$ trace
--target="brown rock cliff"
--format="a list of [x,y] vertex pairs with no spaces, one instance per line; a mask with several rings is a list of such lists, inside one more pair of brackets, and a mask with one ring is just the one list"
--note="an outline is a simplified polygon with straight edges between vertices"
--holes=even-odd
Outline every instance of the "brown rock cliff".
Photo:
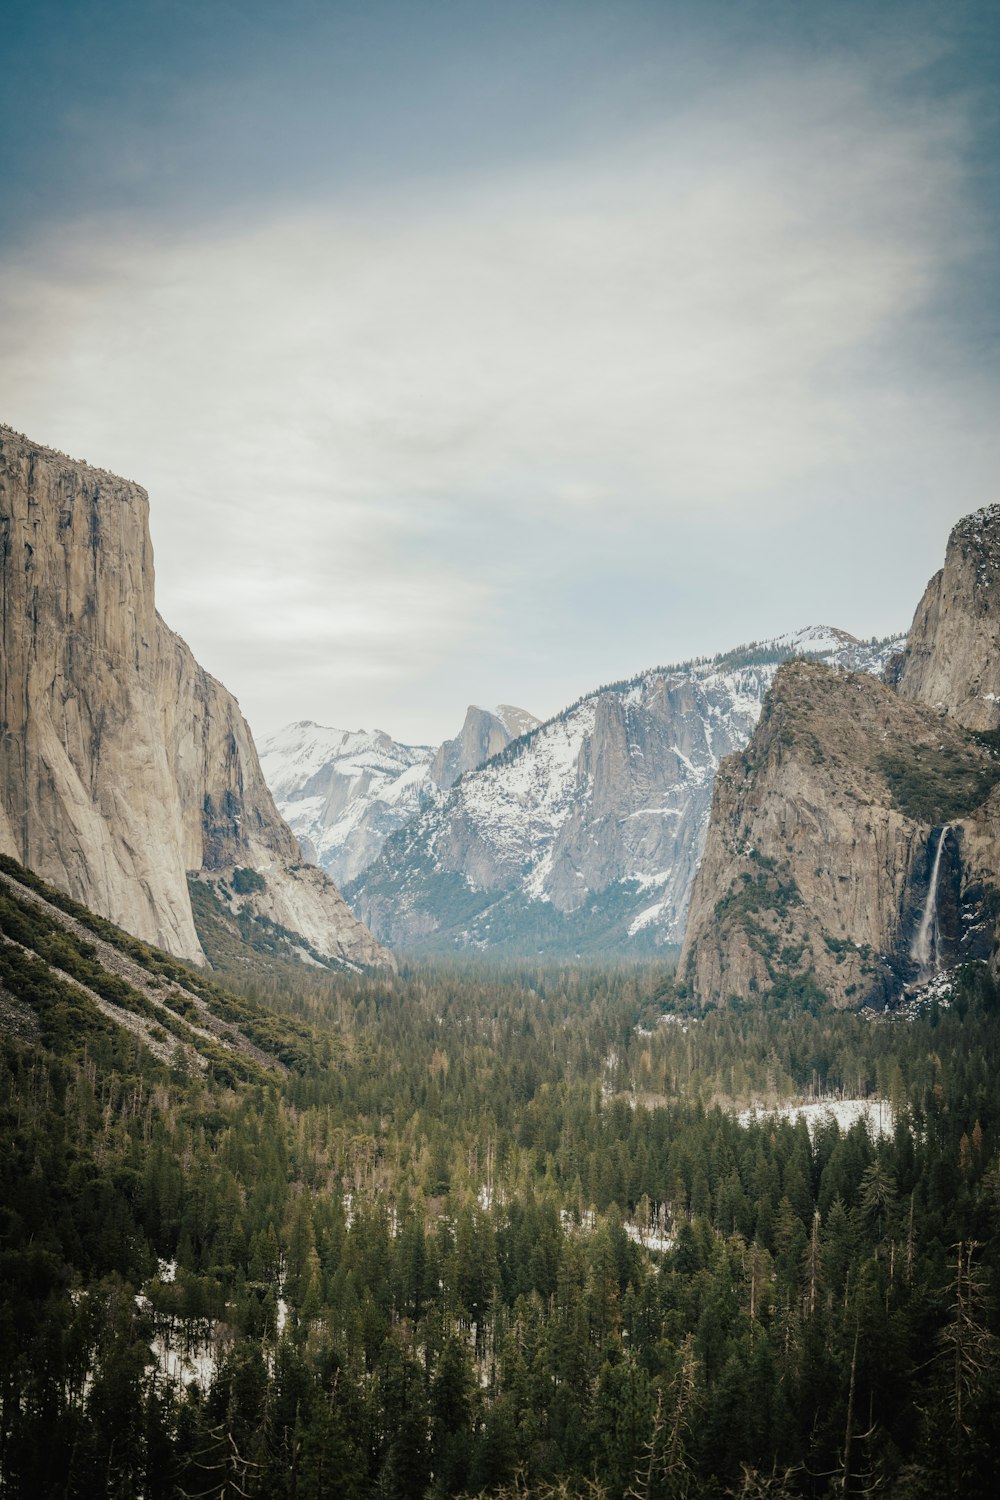
[[992,505],[964,518],[951,530],[943,569],[931,579],[917,609],[902,659],[893,670],[901,697],[941,707],[968,728],[982,731],[1000,728],[1000,506]]
[[186,871],[226,874],[237,864],[261,870],[267,887],[252,903],[271,919],[302,933],[320,953],[365,964],[390,961],[321,871],[302,866],[298,843],[278,814],[262,777],[251,735],[234,697],[196,663],[189,649],[156,615],[146,492],[135,484],[38,446],[7,428],[0,432],[0,848],[126,929],[184,958],[203,961],[186,884]]
[[990,749],[942,712],[905,700],[875,678],[797,661],[780,668],[757,730],[746,751],[723,762],[716,779],[708,838],[695,883],[679,976],[702,1004],[774,991],[849,1005],[894,999],[918,971],[910,950],[924,906],[937,842],[944,838],[938,890],[942,919],[940,966],[990,954],[988,915],[995,855],[997,761]]

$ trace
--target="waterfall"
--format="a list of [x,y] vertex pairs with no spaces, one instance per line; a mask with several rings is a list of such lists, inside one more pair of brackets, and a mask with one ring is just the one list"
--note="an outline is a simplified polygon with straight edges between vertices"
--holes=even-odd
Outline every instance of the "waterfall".
[[910,956],[918,965],[918,982],[923,983],[932,977],[939,969],[938,958],[939,937],[937,896],[940,864],[945,841],[951,825],[944,825],[940,833],[933,863],[926,900],[919,927],[911,945]]

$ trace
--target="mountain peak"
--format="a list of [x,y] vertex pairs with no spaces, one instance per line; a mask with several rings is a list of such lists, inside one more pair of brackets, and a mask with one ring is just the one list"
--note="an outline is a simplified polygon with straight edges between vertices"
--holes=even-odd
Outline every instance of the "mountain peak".
[[452,787],[462,775],[477,768],[505,748],[513,740],[519,738],[541,722],[527,711],[511,705],[500,705],[492,709],[473,704],[468,707],[462,728],[458,736],[443,743],[432,761],[430,775],[436,785],[444,789]]
[[378,860],[347,889],[353,905],[375,927],[394,942],[435,951],[467,947],[563,956],[575,952],[642,951],[679,940],[708,815],[713,779],[721,758],[745,745],[759,717],[762,702],[782,659],[817,654],[833,666],[880,673],[889,645],[856,642],[846,631],[810,626],[773,642],[756,642],[720,656],[648,671],[589,693],[520,740],[516,754],[501,754],[463,775],[446,796],[429,800],[415,821],[391,837]]
[[960,519],[950,534],[943,568],[929,582],[915,614],[906,649],[895,673],[900,696],[942,708],[967,728],[984,732],[1000,728],[1000,652],[996,648],[1000,623],[1000,505],[992,504]]

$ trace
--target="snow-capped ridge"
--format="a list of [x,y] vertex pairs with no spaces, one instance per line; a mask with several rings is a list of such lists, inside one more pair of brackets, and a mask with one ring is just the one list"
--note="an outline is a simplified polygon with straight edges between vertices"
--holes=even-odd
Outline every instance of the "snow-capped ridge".
[[[760,640],[752,640],[726,651],[644,669],[632,677],[603,684],[581,695],[565,707],[519,736],[481,766],[509,763],[523,752],[542,732],[571,714],[582,705],[606,693],[626,693],[641,687],[652,679],[668,677],[680,673],[709,673],[716,669],[776,665],[794,656],[824,657],[836,654],[867,653],[880,661],[879,673],[890,655],[905,643],[905,633],[861,639],[837,627],[809,626],[796,631]],[[875,671],[875,667],[863,666],[858,670]]]
[[376,930],[398,945],[545,950],[544,943],[561,942],[574,952],[591,942],[631,949],[680,942],[694,873],[704,841],[716,768],[723,757],[746,746],[780,662],[798,654],[877,673],[899,641],[863,641],[830,626],[812,627],[673,666],[657,667],[593,690],[509,744],[424,805],[415,820],[386,843],[381,858],[348,889],[348,898]]
[[511,705],[501,705],[493,711],[470,706],[459,736],[439,747],[399,743],[382,730],[343,730],[302,719],[287,726],[264,742],[261,758],[264,774],[288,824],[321,865],[341,884],[352,880],[377,857],[387,837],[414,817],[441,786],[449,786],[465,771],[482,763],[490,748],[505,745],[513,733],[536,722],[532,714]]

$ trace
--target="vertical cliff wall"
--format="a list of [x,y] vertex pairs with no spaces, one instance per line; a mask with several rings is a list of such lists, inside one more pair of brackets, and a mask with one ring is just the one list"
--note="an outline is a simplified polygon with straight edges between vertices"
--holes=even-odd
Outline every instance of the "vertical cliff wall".
[[942,912],[948,914],[939,956],[942,966],[990,954],[989,937],[982,922],[989,899],[983,882],[993,821],[984,808],[999,771],[990,750],[947,716],[904,700],[874,678],[799,661],[780,668],[757,730],[745,752],[725,760],[716,778],[707,844],[695,882],[679,973],[682,981],[702,1004],[793,989],[805,999],[826,997],[840,1006],[892,1000],[920,974],[911,950],[926,899],[938,844],[945,839],[938,871]]
[[431,782],[444,789],[452,787],[462,775],[478,768],[517,738],[538,727],[540,721],[527,711],[511,705],[499,705],[494,711],[470,704],[460,734],[453,739],[446,741],[438,748],[431,762],[429,776]]
[[895,665],[893,675],[901,697],[941,707],[968,728],[981,731],[1000,728],[1000,506],[994,504],[962,519],[950,533],[943,569],[931,579],[918,606],[904,652]]
[[256,909],[301,934],[322,954],[368,964],[388,959],[320,871],[303,865],[297,842],[279,816],[262,776],[249,729],[234,698],[195,662],[188,648],[156,615],[147,495],[140,486],[35,445],[6,427],[0,432],[0,848],[126,929],[182,957],[202,961],[187,888],[186,871],[224,874],[239,865],[260,870],[266,887],[251,897]]
[[[695,881],[680,968],[681,980],[702,1003],[796,989],[806,998],[824,995],[838,1004],[893,1001],[910,985],[971,958],[997,961],[996,928],[1000,897],[1000,758],[990,732],[1000,724],[1000,506],[967,516],[951,532],[944,568],[928,583],[904,651],[891,662],[884,682],[803,662],[781,667],[748,750],[724,762],[716,779],[706,850]],[[923,959],[916,941],[924,917],[934,933]]]

